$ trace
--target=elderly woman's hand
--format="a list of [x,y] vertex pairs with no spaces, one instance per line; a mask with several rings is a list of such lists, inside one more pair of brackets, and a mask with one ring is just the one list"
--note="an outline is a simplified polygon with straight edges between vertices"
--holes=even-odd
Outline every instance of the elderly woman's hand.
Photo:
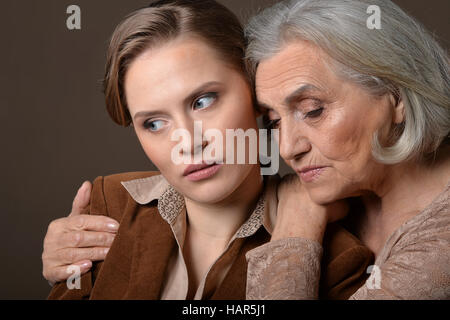
[[277,221],[272,236],[272,241],[284,238],[298,237],[315,240],[321,243],[326,226],[328,223],[336,221],[345,217],[348,211],[348,203],[344,200],[339,201],[326,205],[319,205],[312,201],[307,191],[302,184],[298,176],[292,174],[284,177],[277,189],[278,201]]
[[90,195],[92,187],[90,182],[85,182],[78,191],[74,199],[72,206],[72,211],[68,217],[57,219],[51,222],[44,240],[44,250],[42,256],[44,278],[48,280],[50,284],[65,280],[72,274],[68,272],[67,268],[71,265],[76,265],[80,267],[81,274],[86,273],[92,266],[92,261],[97,261],[104,260],[109,249],[115,237],[119,224],[114,220],[107,217],[82,214],[83,210],[87,209],[90,199]]

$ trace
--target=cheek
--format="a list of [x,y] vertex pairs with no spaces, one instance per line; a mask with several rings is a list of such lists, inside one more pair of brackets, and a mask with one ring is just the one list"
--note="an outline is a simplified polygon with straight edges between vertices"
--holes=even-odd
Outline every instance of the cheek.
[[327,125],[320,129],[319,138],[321,156],[325,157],[333,168],[334,182],[329,187],[341,189],[343,182],[346,186],[349,182],[352,186],[355,182],[365,180],[367,174],[373,167],[374,163],[371,146],[372,134],[376,129],[373,123],[368,123],[367,119],[373,115],[365,110],[360,112],[350,112],[344,109],[341,109],[328,119]]
[[[218,130],[221,134],[221,139],[220,144],[215,144],[214,147],[218,147],[222,149],[221,156],[225,161],[230,151],[234,150],[235,157],[238,156],[239,142],[240,138],[230,139],[228,138],[227,129],[235,132],[231,132],[231,134],[239,134],[238,129],[249,133],[249,137],[245,139],[245,159],[242,160],[246,163],[253,163],[254,159],[250,162],[250,155],[257,159],[257,155],[255,156],[258,146],[258,127],[256,119],[256,114],[250,99],[249,97],[247,101],[240,99],[229,99],[221,106],[220,111],[211,118],[204,122],[204,131],[208,129],[213,129]],[[215,157],[219,155],[215,152],[210,151],[212,156]],[[238,161],[236,157],[234,161]]]
[[342,108],[331,113],[317,131],[318,143],[316,144],[320,146],[321,153],[330,160],[339,161],[348,161],[358,153],[365,150],[362,150],[361,146],[365,144],[367,139],[367,133],[364,127],[364,123],[362,117],[351,113]]
[[138,139],[144,152],[148,158],[158,169],[165,176],[169,172],[168,168],[169,169],[172,163],[171,158],[171,151],[167,152],[168,148],[167,147],[167,143],[163,143],[160,139],[146,136],[146,134],[138,134]]
[[372,141],[374,132],[384,131],[389,122],[389,114],[384,111],[383,106],[376,105],[373,101],[361,101],[352,108],[342,108],[338,110],[327,120],[325,125],[320,129],[321,153],[329,160],[340,175],[353,181],[363,179],[366,175],[375,165],[375,161],[372,154]]
[[215,115],[214,120],[210,121],[208,127],[219,129],[226,136],[226,129],[243,129],[244,131],[250,128],[257,130],[256,113],[252,103],[250,94],[245,91],[229,97],[223,104],[219,113]]
[[226,118],[226,127],[229,128],[241,129],[246,130],[250,128],[257,129],[256,115],[252,105],[250,103],[247,105],[242,103],[238,104],[229,109],[228,114]]
[[256,123],[256,112],[252,100],[250,89],[245,85],[240,88],[240,90],[235,90],[236,93],[230,97],[227,108],[231,116],[233,117],[229,117],[237,123],[242,123],[243,126],[247,125],[249,127]]

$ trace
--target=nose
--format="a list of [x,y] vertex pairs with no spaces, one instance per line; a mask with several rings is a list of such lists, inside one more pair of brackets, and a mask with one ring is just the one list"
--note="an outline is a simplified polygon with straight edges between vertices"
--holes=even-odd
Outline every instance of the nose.
[[287,118],[282,120],[282,124],[280,130],[280,138],[279,142],[280,152],[281,157],[286,161],[291,161],[300,158],[311,150],[311,145],[309,141],[301,127],[301,124],[296,121],[288,116]]
[[187,119],[179,125],[177,129],[183,130],[189,134],[183,141],[182,147],[180,149],[180,155],[184,157],[189,157],[192,163],[201,161],[204,148],[208,145],[208,141],[204,140],[203,133],[202,122],[198,121],[194,121]]
[[[195,139],[191,139],[193,140],[191,146],[191,156],[195,158],[193,159],[202,159],[203,151],[209,142],[201,140],[198,143]],[[188,152],[189,152],[189,150],[185,151]]]

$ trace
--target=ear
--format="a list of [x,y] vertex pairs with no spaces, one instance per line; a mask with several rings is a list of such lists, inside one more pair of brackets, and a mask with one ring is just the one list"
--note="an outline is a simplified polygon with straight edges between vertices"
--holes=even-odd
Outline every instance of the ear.
[[404,122],[405,120],[405,107],[402,98],[397,98],[394,105],[393,122],[396,124],[400,124]]

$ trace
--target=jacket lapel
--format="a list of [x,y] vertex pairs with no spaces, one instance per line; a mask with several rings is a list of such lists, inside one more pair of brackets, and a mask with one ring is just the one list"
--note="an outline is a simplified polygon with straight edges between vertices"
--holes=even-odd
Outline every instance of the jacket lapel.
[[138,231],[135,237],[133,250],[128,289],[124,299],[148,299],[155,300],[160,298],[160,293],[169,259],[172,253],[176,248],[176,242],[169,225],[163,220],[155,207],[148,207],[148,211],[140,215],[139,220],[134,222],[138,225]]

